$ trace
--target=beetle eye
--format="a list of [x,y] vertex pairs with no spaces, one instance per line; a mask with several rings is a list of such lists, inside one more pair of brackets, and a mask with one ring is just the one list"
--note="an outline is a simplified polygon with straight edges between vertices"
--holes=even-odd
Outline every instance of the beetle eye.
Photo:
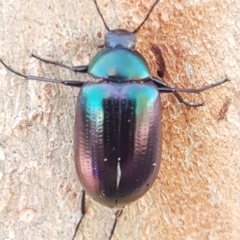
[[113,30],[109,31],[105,38],[105,47],[108,48],[112,48],[121,47],[133,50],[135,47],[136,43],[136,39],[133,33],[127,31],[122,29],[115,29],[117,30]]

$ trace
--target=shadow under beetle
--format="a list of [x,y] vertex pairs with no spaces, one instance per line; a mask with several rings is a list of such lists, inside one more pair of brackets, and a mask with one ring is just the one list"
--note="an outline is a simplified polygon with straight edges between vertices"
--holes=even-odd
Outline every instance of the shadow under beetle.
[[55,83],[59,83],[70,86],[81,87],[76,106],[74,147],[76,172],[83,187],[81,206],[82,215],[76,227],[73,239],[76,235],[83,216],[85,212],[85,192],[98,202],[108,207],[117,209],[113,226],[109,238],[113,235],[117,220],[124,206],[140,198],[151,188],[159,172],[161,147],[161,110],[159,93],[173,93],[179,102],[191,107],[204,106],[203,102],[199,104],[192,104],[184,101],[178,92],[198,93],[214,87],[226,82],[227,78],[215,83],[199,89],[177,89],[169,86],[160,78],[152,77],[147,63],[142,55],[134,49],[136,42],[135,34],[145,22],[159,1],[155,1],[141,24],[132,32],[120,29],[110,30],[105,21],[95,0],[94,2],[98,12],[108,32],[105,38],[103,49],[96,54],[89,65],[71,67],[58,62],[47,60],[32,54],[32,56],[41,61],[63,67],[75,72],[87,73],[96,78],[101,78],[99,82],[62,81],[54,79],[25,75],[14,70],[0,59],[1,63],[10,71],[28,80],[36,80]]

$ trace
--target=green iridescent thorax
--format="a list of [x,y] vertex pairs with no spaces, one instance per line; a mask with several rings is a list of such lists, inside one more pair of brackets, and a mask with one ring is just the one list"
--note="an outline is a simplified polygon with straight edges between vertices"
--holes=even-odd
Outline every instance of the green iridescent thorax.
[[146,79],[150,77],[150,71],[147,63],[140,53],[124,48],[107,48],[97,53],[91,62],[88,68],[88,73],[97,78],[112,79],[129,81],[130,80],[141,80]]

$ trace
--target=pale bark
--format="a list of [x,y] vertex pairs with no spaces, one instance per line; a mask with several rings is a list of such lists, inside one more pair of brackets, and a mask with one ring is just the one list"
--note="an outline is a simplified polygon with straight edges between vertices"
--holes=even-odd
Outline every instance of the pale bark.
[[[160,67],[156,65],[158,51],[152,52],[152,45],[161,49],[166,67],[164,79],[169,85],[177,87],[199,87],[216,81],[228,75],[230,82],[202,94],[196,98],[190,96],[189,101],[205,101],[206,106],[194,110],[178,103],[173,96],[164,94],[162,98],[163,112],[163,141],[162,162],[159,177],[153,187],[145,196],[126,208],[120,218],[113,239],[143,240],[148,239],[225,239],[238,240],[240,235],[240,210],[239,206],[240,192],[240,126],[239,111],[240,107],[239,80],[240,40],[239,36],[240,22],[240,13],[237,2],[233,0],[214,1],[176,1],[170,0],[159,3],[149,20],[138,33],[138,49],[146,58],[155,76]],[[0,65],[0,239],[34,240],[47,239],[71,239],[77,222],[80,216],[80,197],[81,187],[74,168],[73,157],[73,133],[74,111],[78,89],[33,81],[28,82],[10,73]],[[45,1],[6,1],[0,0],[0,56],[14,68],[26,73],[65,79],[92,80],[84,75],[74,74],[64,69],[43,64],[29,57],[32,51],[43,57],[60,61],[70,65],[87,64],[98,50],[97,45],[103,43],[103,37],[106,32],[92,1]],[[108,24],[111,29],[119,27],[133,30],[141,21],[152,1],[100,1],[100,6]],[[87,198],[87,212],[76,239],[107,239],[113,222],[112,211]]]

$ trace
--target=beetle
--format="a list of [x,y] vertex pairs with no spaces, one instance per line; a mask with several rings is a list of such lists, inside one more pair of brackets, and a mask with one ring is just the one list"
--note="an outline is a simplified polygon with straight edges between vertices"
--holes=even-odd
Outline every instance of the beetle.
[[[155,1],[141,24],[132,32],[121,29],[110,30],[105,21],[96,1],[94,0],[96,8],[107,30],[104,46],[93,58],[89,65],[75,66],[71,67],[61,63],[45,59],[32,53],[33,57],[43,62],[63,67],[75,72],[86,73],[100,80],[96,83],[75,81],[62,81],[54,79],[26,75],[14,70],[1,59],[0,62],[10,71],[28,80],[36,80],[62,84],[81,88],[76,105],[74,146],[76,171],[83,188],[81,210],[83,216],[85,212],[85,192],[98,202],[108,207],[117,209],[113,226],[109,238],[113,235],[118,219],[124,206],[140,198],[150,189],[158,174],[160,165],[161,145],[161,114],[160,93],[173,93],[179,102],[191,107],[202,107],[205,103],[194,104],[184,101],[179,92],[198,93],[217,86],[226,82],[227,78],[215,83],[199,89],[179,89],[168,86],[161,78],[151,76],[149,67],[143,56],[135,50],[136,40],[135,35],[148,18],[159,1]],[[76,236],[82,217],[77,224],[73,239]]]

